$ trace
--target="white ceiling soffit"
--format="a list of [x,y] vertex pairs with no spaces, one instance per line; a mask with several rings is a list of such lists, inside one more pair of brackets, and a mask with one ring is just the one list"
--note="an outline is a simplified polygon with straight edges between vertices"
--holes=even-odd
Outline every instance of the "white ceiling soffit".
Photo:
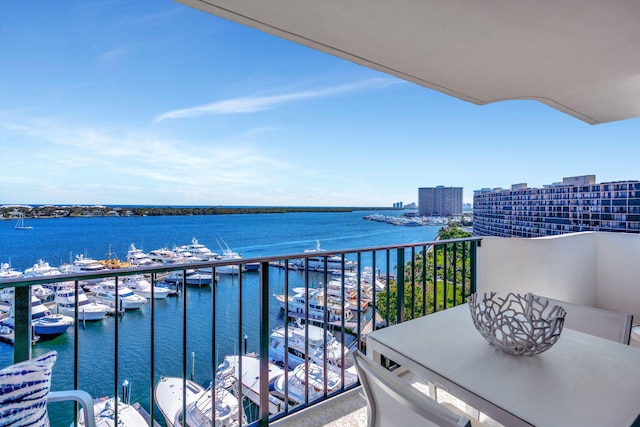
[[177,0],[187,5],[269,33],[480,105],[509,99],[534,99],[592,124],[640,117],[640,0],[281,0]]

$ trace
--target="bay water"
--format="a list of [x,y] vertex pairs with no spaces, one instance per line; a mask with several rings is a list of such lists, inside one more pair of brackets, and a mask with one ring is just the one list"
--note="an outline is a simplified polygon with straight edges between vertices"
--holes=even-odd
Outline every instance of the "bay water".
[[[188,244],[194,238],[217,253],[225,243],[245,257],[288,255],[315,248],[318,240],[324,250],[338,250],[430,241],[434,240],[440,227],[403,227],[362,219],[377,211],[356,211],[352,212],[253,214],[194,216],[111,217],[57,218],[29,220],[32,230],[14,230],[14,221],[0,221],[0,263],[10,263],[13,268],[23,271],[41,259],[55,266],[71,262],[77,253],[95,259],[107,259],[109,254],[124,259],[131,243],[145,251]],[[216,287],[186,287],[186,294],[155,301],[154,342],[155,370],[151,373],[151,310],[149,304],[139,310],[128,311],[122,316],[108,316],[100,322],[88,322],[78,330],[79,386],[95,397],[112,395],[124,379],[130,381],[132,399],[148,409],[152,398],[150,391],[161,376],[183,376],[183,342],[187,347],[187,374],[206,387],[224,355],[241,352],[246,342],[248,351],[258,351],[259,311],[259,282],[257,273],[248,273],[243,276],[241,287],[238,276],[222,275]],[[42,354],[55,349],[59,354],[53,373],[53,389],[71,389],[73,382],[74,331],[72,327],[64,334],[53,339],[37,342],[33,348],[33,356]],[[289,288],[304,285],[304,273],[270,268],[270,293],[281,293],[285,275],[289,274]],[[269,305],[270,329],[283,325],[283,312],[273,297]],[[12,347],[0,342],[0,366],[12,364]],[[57,416],[55,409],[50,414],[53,425],[69,425],[68,417]],[[324,278],[321,273],[311,273],[310,282],[317,283]],[[212,335],[212,312],[216,322],[215,347]],[[239,301],[242,297],[242,326],[239,320]],[[118,357],[116,381],[113,370],[115,357]],[[401,211],[388,211],[384,215],[400,215]],[[186,304],[186,328],[182,322]],[[160,413],[156,409],[156,419],[162,423]],[[116,328],[118,336],[116,352]]]

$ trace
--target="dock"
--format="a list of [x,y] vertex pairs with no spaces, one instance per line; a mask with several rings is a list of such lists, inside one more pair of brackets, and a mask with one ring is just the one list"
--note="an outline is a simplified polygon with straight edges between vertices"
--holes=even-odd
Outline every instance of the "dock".
[[[295,271],[304,272],[305,268],[301,266],[296,265],[292,263],[286,263],[283,261],[270,261],[268,266],[277,268],[282,269],[288,268],[288,270]],[[342,270],[337,269],[328,269],[326,272],[332,275],[340,275]],[[308,270],[312,272],[322,273],[324,272],[324,268],[312,268]]]
[[13,345],[14,341],[14,333],[12,332],[6,332],[2,331],[1,333],[0,331],[0,341],[6,343]]
[[[13,329],[7,326],[0,326],[0,341],[12,345],[14,345],[15,338]],[[34,334],[32,336],[32,345],[36,343],[40,337]]]
[[[10,331],[12,332],[4,332],[0,333],[0,342],[3,342],[12,345],[14,345],[14,332]],[[38,336],[34,336],[33,338],[32,336],[32,345],[36,343],[39,339],[39,337]]]

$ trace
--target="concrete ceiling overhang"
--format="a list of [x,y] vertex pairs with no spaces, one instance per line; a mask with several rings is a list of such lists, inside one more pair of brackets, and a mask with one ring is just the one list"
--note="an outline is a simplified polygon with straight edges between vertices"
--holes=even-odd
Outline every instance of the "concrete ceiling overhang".
[[398,77],[479,105],[513,99],[537,100],[591,124],[640,117],[640,0],[546,0],[530,1],[506,0],[177,0],[184,4]]

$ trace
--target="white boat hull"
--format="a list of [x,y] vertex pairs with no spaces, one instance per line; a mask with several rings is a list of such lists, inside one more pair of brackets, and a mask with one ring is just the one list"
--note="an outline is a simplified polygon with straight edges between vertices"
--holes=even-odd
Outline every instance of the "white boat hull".
[[[114,418],[115,420],[115,398],[101,398],[95,400],[94,405],[95,420],[97,427],[115,427]],[[144,418],[133,406],[124,403],[118,400],[118,427],[149,427]],[[85,426],[83,412],[82,410],[78,412],[78,426]],[[74,427],[73,422],[70,427]]]
[[[176,377],[163,377],[156,385],[154,392],[155,401],[162,414],[168,427],[198,427],[211,425],[211,403],[215,400],[215,427],[234,427],[238,425],[239,408],[237,398],[220,386],[215,386],[215,398],[211,393],[211,388],[207,389],[190,380],[183,383],[183,379]],[[183,406],[183,387],[186,383],[186,404]],[[183,409],[186,405],[188,411],[183,415]],[[243,414],[243,425],[247,424]]]
[[[260,405],[260,361],[258,357],[253,355],[242,355],[242,394],[254,403]],[[233,387],[238,381],[240,375],[239,356],[235,355],[225,356],[223,363],[219,365],[216,377],[217,381],[226,388]],[[275,414],[284,410],[284,403],[279,399],[269,394],[269,414]],[[269,382],[271,382],[284,373],[282,369],[273,363],[269,363]]]
[[[312,325],[303,326],[298,324],[290,324],[285,333],[285,328],[281,327],[274,329],[270,335],[269,350],[269,355],[270,359],[276,362],[285,364],[285,350],[287,350],[288,358],[288,365],[289,369],[293,369],[300,364],[305,362],[305,351],[309,360],[319,365],[324,365],[325,357],[328,364],[338,367],[344,364],[347,368],[353,365],[353,360],[349,353],[348,348],[338,341],[330,331],[326,331],[320,327]],[[285,349],[285,335],[288,336],[287,343],[289,348]]]
[[273,384],[274,389],[273,393],[280,398],[285,399],[285,384],[288,383],[286,396],[291,403],[296,404],[306,403],[306,389],[308,386],[308,401],[310,402],[323,396],[325,391],[329,394],[339,389],[341,385],[341,377],[335,370],[329,370],[326,372],[327,378],[326,386],[324,380],[325,372],[322,367],[313,363],[309,363],[308,375],[304,364],[299,365],[293,371],[288,373],[286,383],[284,374],[276,378]]
[[[88,304],[91,306],[95,306],[96,308],[87,307],[79,308],[78,313],[78,321],[98,321],[103,319],[109,312],[114,310],[107,307],[103,308],[96,304]],[[68,307],[62,308],[58,307],[58,312],[63,315],[68,316],[73,318],[75,315],[75,309],[72,307]]]

